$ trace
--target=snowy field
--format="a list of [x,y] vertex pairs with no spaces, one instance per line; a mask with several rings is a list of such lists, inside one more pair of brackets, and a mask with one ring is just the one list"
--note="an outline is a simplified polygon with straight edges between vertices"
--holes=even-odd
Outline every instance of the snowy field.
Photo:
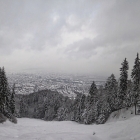
[[[109,122],[105,124],[101,125],[89,125],[79,124],[75,122],[65,121],[61,122],[51,121],[53,122],[48,122],[41,120],[34,119],[22,118],[18,119],[18,124],[12,124],[12,123],[8,121],[3,124],[0,124],[0,140],[140,140],[140,116],[133,116],[128,119],[124,120],[120,120]],[[95,133],[94,135],[92,134]]]

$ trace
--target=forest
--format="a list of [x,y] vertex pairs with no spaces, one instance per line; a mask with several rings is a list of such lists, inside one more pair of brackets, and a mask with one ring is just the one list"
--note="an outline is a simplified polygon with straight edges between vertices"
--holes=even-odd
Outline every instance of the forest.
[[51,120],[60,121],[69,120],[74,121],[79,123],[90,124],[94,123],[98,124],[102,124],[106,122],[110,114],[114,111],[124,108],[130,107],[135,105],[138,100],[140,96],[140,63],[139,54],[137,53],[131,73],[131,79],[128,79],[129,64],[126,57],[121,64],[120,72],[120,76],[118,80],[116,78],[114,74],[112,74],[108,77],[106,81],[105,86],[100,86],[98,89],[97,87],[94,81],[93,81],[89,90],[89,95],[81,94],[77,94],[76,98],[69,98],[58,93],[54,91],[48,90],[39,91],[28,95],[21,95],[15,94],[14,90],[15,86],[13,85],[11,89],[9,88],[4,68],[0,69],[0,111],[5,117],[9,118],[18,117],[23,118],[21,117],[34,118],[41,119],[47,121],[53,121]]

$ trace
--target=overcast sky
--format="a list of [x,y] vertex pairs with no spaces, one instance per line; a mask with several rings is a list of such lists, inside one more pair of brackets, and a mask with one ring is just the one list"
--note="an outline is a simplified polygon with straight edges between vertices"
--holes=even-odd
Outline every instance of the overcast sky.
[[137,52],[140,52],[140,0],[63,0],[0,0],[0,65],[5,67],[6,70],[12,72],[18,72],[39,70],[43,70],[47,72],[81,74],[90,74],[104,76],[110,76],[113,72],[117,78],[120,74],[119,70],[122,62],[126,57],[129,63],[129,74],[131,72]]

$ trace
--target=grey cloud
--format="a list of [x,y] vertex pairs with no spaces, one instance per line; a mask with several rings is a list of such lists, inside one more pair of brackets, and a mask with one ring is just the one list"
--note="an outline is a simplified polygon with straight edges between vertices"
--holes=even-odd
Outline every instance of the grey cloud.
[[66,54],[72,56],[70,57],[75,57],[76,55],[76,59],[78,57],[85,57],[87,58],[91,56],[91,55],[95,55],[97,54],[96,50],[96,46],[94,44],[93,40],[86,38],[77,42],[73,42],[75,43],[69,45],[67,49],[65,51]]
[[[5,48],[9,48],[10,45],[14,49],[28,46],[32,49],[36,49],[38,50],[43,49],[44,45],[45,47],[46,42],[51,46],[57,46],[62,41],[60,36],[61,32],[61,30],[64,26],[70,30],[68,31],[79,29],[81,29],[77,27],[80,25],[71,26],[66,23],[66,19],[71,15],[75,15],[80,20],[80,24],[85,21],[92,10],[91,8],[94,7],[94,3],[96,2],[91,1],[87,2],[83,0],[81,1],[77,1],[77,2],[73,0],[71,1],[67,0],[67,1],[62,0],[58,1],[52,0],[53,1],[46,0],[48,1],[42,0],[31,0],[19,1],[15,0],[11,1],[10,0],[6,0],[4,1],[0,1],[0,22],[1,28],[0,26],[0,31],[7,32],[8,35],[7,29],[9,31],[10,31],[12,35],[13,41],[12,43],[7,36],[0,38],[4,41],[2,42],[6,42],[4,46]],[[21,39],[27,34],[31,34],[34,36],[33,37],[29,39],[28,44],[27,46],[25,41]],[[56,13],[59,17],[59,18],[56,24],[53,21],[53,15],[54,17]],[[21,42],[18,40],[22,40]],[[0,45],[1,47],[4,45]],[[5,30],[6,27],[7,30]]]
[[[87,50],[86,52],[87,54],[88,49],[90,53],[92,49],[99,47],[106,47],[106,49],[111,46],[117,50],[118,47],[127,46],[128,44],[128,49],[131,47],[135,47],[139,45],[140,45],[139,39],[140,35],[140,30],[139,26],[140,20],[140,10],[139,6],[140,2],[138,1],[129,1],[129,2],[127,0],[123,1],[114,1],[110,4],[108,4],[110,1],[101,2],[100,6],[99,11],[96,15],[96,16],[92,21],[90,24],[90,28],[91,30],[95,29],[98,35],[91,41],[93,42],[92,45],[87,46],[86,42],[85,45],[81,47],[82,48],[77,50],[82,51],[83,51]],[[73,44],[73,46],[78,47],[77,44]]]
[[[125,0],[121,1],[113,0],[66,0],[26,0],[22,1],[16,0],[1,0],[0,3],[0,54],[6,55],[10,55],[15,49],[35,51],[33,52],[37,54],[37,53],[51,48],[56,48],[56,50],[59,50],[59,55],[62,55],[62,58],[66,58],[67,62],[64,63],[66,64],[73,58],[81,63],[83,58],[86,58],[85,64],[87,64],[87,70],[91,69],[90,62],[93,60],[90,58],[97,56],[96,59],[100,57],[102,58],[99,63],[102,65],[102,60],[107,60],[111,63],[116,63],[116,68],[114,65],[114,69],[118,69],[118,67],[124,58],[127,57],[132,65],[137,52],[139,52],[140,42],[139,40],[140,36],[140,30],[139,26],[140,20],[140,11],[139,4],[140,6],[140,1],[134,0]],[[71,42],[66,46],[62,46],[64,39],[64,27],[67,33],[75,35],[77,33],[81,34],[82,37],[75,40]],[[90,33],[91,37],[82,35],[83,31]],[[76,66],[78,62],[72,61],[72,62],[76,64],[70,64]],[[113,59],[109,60],[110,58],[110,54]],[[92,34],[96,36],[93,39]],[[55,59],[59,59],[57,55]],[[71,37],[66,40],[71,40]],[[63,63],[60,60],[59,63]],[[62,51],[60,49],[61,47]]]

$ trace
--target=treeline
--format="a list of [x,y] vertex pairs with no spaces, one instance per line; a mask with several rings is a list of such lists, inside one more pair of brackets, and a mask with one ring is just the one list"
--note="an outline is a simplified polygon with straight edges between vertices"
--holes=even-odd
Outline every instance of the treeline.
[[36,118],[47,120],[56,120],[60,121],[67,120],[72,120],[81,123],[89,124],[96,123],[98,124],[105,123],[111,113],[122,108],[127,107],[133,106],[136,103],[140,96],[140,63],[139,54],[137,54],[132,71],[131,76],[131,80],[128,80],[128,74],[129,66],[128,62],[126,58],[124,60],[121,64],[120,73],[120,77],[118,81],[112,73],[108,78],[105,84],[105,86],[101,86],[97,89],[96,84],[95,85],[94,80],[89,90],[89,94],[87,96],[83,94],[78,94],[76,98],[77,99],[70,99],[67,97],[65,97],[58,93],[53,92],[49,90],[42,91],[28,95],[19,95],[16,97],[17,103],[17,116],[21,117],[25,117]]
[[17,121],[14,115],[15,113],[15,99],[14,84],[12,88],[12,89],[9,87],[7,79],[4,68],[5,67],[1,68],[0,69],[0,122],[2,122],[6,121],[7,118],[14,123],[17,123]]

